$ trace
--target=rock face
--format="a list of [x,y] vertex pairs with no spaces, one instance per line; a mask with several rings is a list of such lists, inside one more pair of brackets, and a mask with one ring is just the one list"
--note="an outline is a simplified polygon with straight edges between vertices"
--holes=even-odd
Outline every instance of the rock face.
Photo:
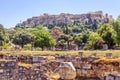
[[21,22],[23,23],[19,23],[15,26],[17,27],[20,26],[29,27],[27,26],[32,27],[33,27],[40,24],[45,25],[48,27],[48,25],[51,26],[49,25],[54,26],[61,26],[72,23],[79,25],[84,25],[84,24],[86,25],[100,23],[106,23],[111,22],[113,18],[112,17],[111,15],[105,14],[101,11],[98,11],[94,12],[90,12],[86,14],[68,14],[62,13],[58,15],[50,15],[46,13],[45,13],[42,15],[35,17],[30,18],[25,21]]
[[61,79],[65,79],[70,80],[68,79],[72,80],[70,79],[75,79],[76,75],[76,70],[72,63],[73,62],[62,62],[58,68],[57,68],[56,72],[60,74]]

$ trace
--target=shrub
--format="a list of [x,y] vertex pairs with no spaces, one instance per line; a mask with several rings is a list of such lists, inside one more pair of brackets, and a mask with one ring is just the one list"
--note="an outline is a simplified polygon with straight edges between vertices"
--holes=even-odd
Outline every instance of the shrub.
[[6,43],[3,45],[3,49],[7,50],[9,46],[10,45]]
[[37,46],[36,51],[42,51],[42,50],[39,46],[38,48]]
[[27,50],[31,50],[32,45],[30,44],[28,44],[24,46],[24,49]]

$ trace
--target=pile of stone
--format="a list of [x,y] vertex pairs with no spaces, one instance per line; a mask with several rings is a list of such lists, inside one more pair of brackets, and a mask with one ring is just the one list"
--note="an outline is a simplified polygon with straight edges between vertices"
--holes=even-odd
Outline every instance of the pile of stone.
[[6,60],[2,59],[1,61],[0,59],[0,80],[14,80],[18,79],[18,75],[15,74],[18,74],[18,70],[16,69],[18,69],[17,62],[12,60]]
[[70,80],[68,79],[73,79],[77,77],[92,78],[90,77],[95,78],[94,80],[96,80],[96,78],[96,77],[101,78],[103,78],[105,75],[106,77],[105,72],[109,72],[118,71],[116,72],[120,73],[120,64],[119,57],[117,61],[117,59],[113,59],[111,53],[107,53],[106,56],[106,61],[105,63],[104,59],[100,59],[99,56],[98,58],[96,53],[95,53],[87,57],[88,56],[85,56],[83,52],[79,52],[78,56],[66,55],[46,55],[42,56],[38,55],[31,55],[27,56],[23,55],[6,55],[0,54],[0,80],[57,80],[58,78],[65,79]]

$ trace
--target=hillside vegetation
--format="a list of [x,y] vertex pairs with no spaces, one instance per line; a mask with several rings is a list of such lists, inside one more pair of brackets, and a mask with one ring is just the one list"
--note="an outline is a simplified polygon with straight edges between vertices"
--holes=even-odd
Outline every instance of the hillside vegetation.
[[119,17],[115,20],[113,19],[111,15],[105,14],[101,11],[97,11],[95,12],[90,12],[86,14],[67,14],[63,13],[59,15],[54,15],[44,14],[40,16],[31,18],[26,21],[23,22],[18,24],[13,28],[7,29],[1,24],[0,27],[0,49],[3,50],[7,50],[11,51],[18,50],[27,50],[38,51],[49,50],[56,51],[83,50],[99,50],[116,49],[120,49],[119,44],[120,46],[120,31],[119,33],[120,27],[120,17],[118,16]]

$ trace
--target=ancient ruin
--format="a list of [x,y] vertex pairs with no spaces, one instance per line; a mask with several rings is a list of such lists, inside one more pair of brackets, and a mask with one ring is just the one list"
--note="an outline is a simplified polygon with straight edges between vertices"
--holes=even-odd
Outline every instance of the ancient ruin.
[[[96,53],[93,54],[89,56],[85,56],[83,52],[79,52],[78,54],[79,54],[78,56],[68,55],[31,55],[27,56],[23,55],[8,55],[0,54],[0,80],[60,80],[58,79],[66,80],[64,79],[71,80],[108,80],[120,80],[120,58],[112,58],[110,53],[110,57],[100,58],[98,57]],[[108,55],[107,53],[106,55]]]

